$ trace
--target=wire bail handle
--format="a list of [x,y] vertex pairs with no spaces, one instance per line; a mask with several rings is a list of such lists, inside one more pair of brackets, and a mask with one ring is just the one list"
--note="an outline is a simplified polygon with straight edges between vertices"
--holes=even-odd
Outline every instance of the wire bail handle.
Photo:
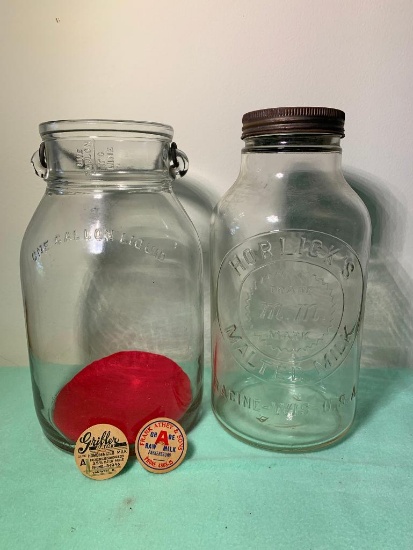
[[45,144],[42,140],[38,150],[32,155],[31,162],[35,171],[36,175],[42,178],[45,178],[47,173],[47,165],[45,149]]
[[171,161],[172,162],[170,171],[173,178],[176,178],[179,174],[179,177],[183,177],[187,173],[189,166],[189,161],[187,155],[182,151],[177,148],[177,144],[174,142],[172,142],[170,147]]

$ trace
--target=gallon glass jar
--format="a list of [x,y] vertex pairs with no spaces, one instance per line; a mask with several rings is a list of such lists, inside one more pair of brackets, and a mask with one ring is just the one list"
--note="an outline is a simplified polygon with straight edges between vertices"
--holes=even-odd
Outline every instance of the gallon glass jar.
[[174,177],[186,174],[187,158],[172,142],[173,128],[162,124],[130,121],[75,120],[50,122],[39,125],[42,143],[33,160],[36,171],[47,183],[46,191],[26,231],[21,248],[21,275],[35,408],[42,428],[49,440],[62,449],[72,451],[77,437],[89,426],[99,423],[113,424],[125,433],[132,444],[140,427],[148,420],[162,416],[178,420],[186,430],[195,422],[201,401],[203,366],[202,257],[199,240],[193,225],[171,189]]
[[370,240],[370,223],[368,213],[361,200],[345,181],[341,168],[340,138],[344,136],[344,112],[335,109],[302,107],[268,109],[247,113],[243,118],[243,150],[239,177],[217,206],[212,221],[211,253],[212,271],[212,333],[213,377],[212,400],[215,416],[229,432],[246,442],[273,450],[294,451],[315,449],[336,441],[349,431],[355,413],[361,342],[361,330]]

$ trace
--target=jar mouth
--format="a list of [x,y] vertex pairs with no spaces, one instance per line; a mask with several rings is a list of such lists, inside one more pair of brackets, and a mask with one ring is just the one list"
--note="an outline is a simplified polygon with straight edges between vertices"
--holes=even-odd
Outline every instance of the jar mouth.
[[90,133],[94,132],[98,133],[102,132],[106,134],[121,132],[123,133],[128,132],[165,137],[172,140],[173,134],[173,128],[168,125],[155,122],[145,121],[121,120],[99,119],[78,119],[76,120],[60,120],[43,122],[39,126],[39,131],[42,138],[50,134],[66,132],[86,132]]

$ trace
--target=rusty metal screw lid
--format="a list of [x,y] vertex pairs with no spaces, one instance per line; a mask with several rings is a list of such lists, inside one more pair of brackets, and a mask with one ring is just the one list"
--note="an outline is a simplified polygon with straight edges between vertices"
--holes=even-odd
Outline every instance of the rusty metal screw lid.
[[332,134],[344,137],[344,131],[345,113],[338,109],[322,107],[278,107],[252,111],[245,114],[242,119],[242,134],[241,139],[254,136],[284,134],[298,133],[309,134]]

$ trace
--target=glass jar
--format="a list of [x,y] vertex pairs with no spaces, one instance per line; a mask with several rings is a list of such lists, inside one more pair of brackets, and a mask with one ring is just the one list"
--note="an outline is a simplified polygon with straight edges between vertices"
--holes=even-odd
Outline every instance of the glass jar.
[[361,343],[361,330],[370,242],[370,224],[368,212],[361,200],[345,181],[341,168],[340,138],[344,136],[344,113],[336,109],[299,107],[260,110],[243,115],[243,137],[245,141],[239,177],[216,207],[212,222],[211,251],[212,273],[212,337],[213,371],[212,403],[216,417],[229,432],[242,440],[257,446],[280,451],[299,451],[315,449],[336,441],[348,432],[355,414]]
[[148,420],[162,416],[178,420],[186,430],[194,423],[200,408],[203,371],[203,327],[202,256],[199,240],[193,225],[171,189],[174,177],[186,174],[187,158],[171,141],[174,129],[163,124],[129,121],[75,120],[42,123],[39,128],[43,143],[32,159],[36,171],[47,183],[46,191],[26,231],[21,248],[21,275],[35,408],[42,428],[49,440],[62,449],[73,451],[75,439],[89,426],[99,423],[113,424],[122,430],[132,445],[140,427]]

